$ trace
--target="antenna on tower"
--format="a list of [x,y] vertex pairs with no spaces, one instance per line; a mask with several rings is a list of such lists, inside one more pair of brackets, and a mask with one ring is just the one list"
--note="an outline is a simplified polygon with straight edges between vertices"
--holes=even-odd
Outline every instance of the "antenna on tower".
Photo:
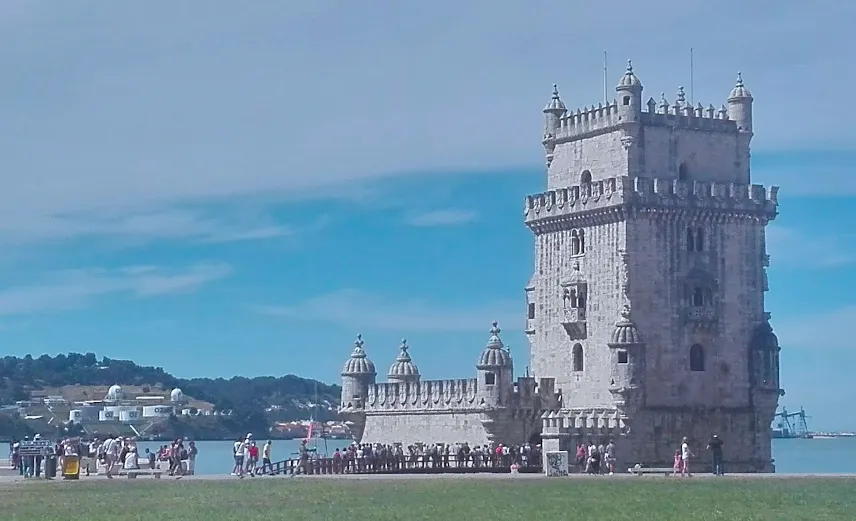
[[608,71],[607,52],[608,51],[604,50],[603,55],[603,88],[604,102],[607,106],[609,104],[608,97]]
[[694,103],[694,64],[693,49],[691,46],[690,51],[690,105],[692,106]]

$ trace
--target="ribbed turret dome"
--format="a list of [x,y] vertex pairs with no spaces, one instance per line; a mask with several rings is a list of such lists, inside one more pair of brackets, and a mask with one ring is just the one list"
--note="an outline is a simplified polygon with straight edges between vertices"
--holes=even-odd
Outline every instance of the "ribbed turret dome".
[[368,358],[363,348],[364,342],[359,334],[355,342],[355,347],[350,358],[345,364],[342,371],[342,376],[369,375],[376,375],[375,365]]
[[486,346],[480,357],[477,367],[479,369],[500,368],[512,366],[512,360],[509,352],[505,349],[502,341],[499,336],[501,330],[495,320],[490,331],[490,337]]
[[742,74],[738,72],[737,80],[735,86],[731,92],[729,96],[729,100],[735,99],[746,98],[752,98],[750,91],[745,87],[742,78]]
[[630,88],[637,89],[641,89],[642,87],[641,81],[638,78],[634,73],[631,60],[628,60],[626,70],[624,74],[620,79],[616,89],[622,90]]
[[557,112],[562,113],[566,111],[566,106],[560,98],[557,85],[555,83],[553,86],[553,90],[551,99],[545,107],[543,112],[550,112],[554,111]]
[[408,351],[409,347],[405,338],[401,340],[400,352],[396,360],[390,367],[388,377],[391,380],[414,380],[419,378],[419,371],[417,366],[413,363]]
[[629,306],[625,306],[621,313],[622,319],[616,325],[611,338],[610,345],[630,345],[643,343],[641,336],[631,318],[630,310]]

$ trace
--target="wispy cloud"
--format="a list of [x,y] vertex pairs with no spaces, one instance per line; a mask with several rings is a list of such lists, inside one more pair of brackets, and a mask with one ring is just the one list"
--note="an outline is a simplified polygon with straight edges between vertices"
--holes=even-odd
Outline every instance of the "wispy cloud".
[[443,303],[435,304],[416,299],[379,296],[352,289],[342,290],[317,296],[291,306],[251,306],[252,310],[260,314],[284,318],[288,320],[332,323],[360,330],[448,331],[484,331],[492,321],[496,320],[509,329],[522,324],[519,302],[504,301],[493,302],[488,305],[466,305]]
[[821,349],[836,348],[852,350],[856,347],[856,342],[852,333],[853,329],[852,324],[856,322],[856,305],[850,305],[820,313],[794,316],[786,316],[781,319],[773,317],[775,327],[777,335],[783,348],[792,347],[810,349]]
[[[298,2],[256,0],[251,6],[211,0],[203,18],[193,8],[158,3],[108,2],[99,7],[98,18],[82,16],[76,2],[18,2],[0,17],[0,48],[21,50],[0,56],[7,80],[0,88],[4,103],[0,134],[6,136],[0,156],[0,222],[53,234],[67,233],[79,223],[57,223],[52,218],[108,209],[121,214],[189,201],[229,201],[259,195],[281,198],[302,196],[325,197],[349,191],[352,183],[452,169],[459,171],[542,164],[540,113],[555,80],[571,107],[599,102],[602,49],[609,49],[616,61],[630,56],[649,96],[665,91],[670,98],[686,79],[686,67],[675,66],[674,41],[693,41],[701,67],[696,71],[695,96],[702,102],[724,103],[739,68],[756,98],[755,143],[769,149],[828,146],[853,147],[853,104],[838,103],[834,119],[825,110],[803,110],[796,125],[792,108],[804,106],[807,99],[840,99],[840,85],[854,82],[853,68],[842,67],[855,40],[847,21],[853,19],[854,5],[838,1],[813,12],[796,3],[776,3],[773,16],[767,1],[749,7],[735,0],[716,5],[670,0],[616,4],[623,16],[611,20],[608,35],[596,25],[580,28],[572,65],[556,68],[556,53],[542,52],[554,39],[542,30],[542,14],[521,3],[437,0],[427,11],[413,2],[388,5],[315,1],[309,8]],[[741,9],[741,17],[701,33],[682,20],[715,20],[728,7]],[[637,21],[654,13],[669,32],[649,33],[640,45]],[[601,9],[594,4],[578,7],[578,19],[598,19]],[[370,20],[384,20],[384,29],[367,37],[362,27]],[[288,67],[272,68],[269,64],[285,57]],[[622,70],[616,66],[608,81],[617,82]],[[324,27],[330,37],[318,40],[317,27]],[[443,27],[444,39],[437,43],[437,27]],[[813,170],[811,183],[821,184]]]
[[466,224],[474,221],[478,219],[478,212],[471,210],[447,209],[442,209],[410,216],[406,218],[405,222],[411,226],[420,227],[431,227],[456,226]]
[[40,312],[73,309],[87,305],[94,299],[116,294],[122,294],[142,298],[195,291],[205,284],[228,276],[233,270],[227,264],[213,263],[196,265],[181,269],[169,269],[152,266],[132,266],[116,269],[86,269],[68,270],[52,273],[39,283],[7,289],[0,292],[0,315],[21,315]]
[[53,216],[7,221],[0,220],[0,243],[8,245],[59,243],[77,239],[104,239],[114,243],[143,243],[162,240],[178,240],[201,243],[218,243],[272,239],[292,236],[305,231],[314,231],[327,221],[322,218],[310,223],[298,225],[282,224],[260,211],[243,213],[214,208],[168,208],[138,211],[89,212],[75,215]]
[[807,269],[830,269],[856,264],[856,235],[846,232],[833,235],[822,235],[805,233],[797,229],[785,227],[773,224],[767,228],[767,250],[771,258],[771,263],[777,267]]

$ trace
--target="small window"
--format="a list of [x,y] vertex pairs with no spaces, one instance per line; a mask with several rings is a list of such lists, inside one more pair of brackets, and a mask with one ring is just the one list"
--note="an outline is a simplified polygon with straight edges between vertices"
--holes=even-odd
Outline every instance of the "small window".
[[686,246],[688,252],[693,252],[695,249],[695,239],[694,234],[692,228],[687,228],[686,235]]
[[617,354],[618,358],[618,363],[621,364],[627,364],[628,362],[628,355],[627,351],[620,350]]
[[626,106],[630,105],[631,98],[629,97],[631,96],[624,96],[623,99],[623,105]]
[[578,234],[580,246],[579,245],[580,253],[581,254],[585,254],[586,250],[585,234],[584,230],[579,230],[579,234]]
[[581,253],[581,243],[579,235],[577,230],[572,230],[571,235],[571,243],[572,255],[577,255]]
[[705,355],[703,346],[696,344],[690,348],[690,370],[694,372],[703,372],[705,369]]
[[530,320],[535,318],[535,314],[536,308],[535,303],[529,303],[528,306],[528,319],[531,319]]
[[577,372],[581,372],[584,370],[583,349],[581,344],[575,344],[573,347],[573,353],[572,351],[573,359],[573,371]]
[[685,163],[681,163],[678,170],[678,179],[684,181],[688,180],[689,176],[687,167]]
[[701,287],[696,287],[693,292],[692,305],[696,307],[700,307],[704,305],[704,293]]
[[697,231],[695,243],[695,247],[696,251],[700,252],[704,251],[704,229],[700,227]]
[[592,175],[590,171],[588,170],[584,170],[581,175],[580,181],[582,185],[591,184],[592,180]]
[[488,385],[495,385],[496,374],[489,372],[485,374],[485,384]]

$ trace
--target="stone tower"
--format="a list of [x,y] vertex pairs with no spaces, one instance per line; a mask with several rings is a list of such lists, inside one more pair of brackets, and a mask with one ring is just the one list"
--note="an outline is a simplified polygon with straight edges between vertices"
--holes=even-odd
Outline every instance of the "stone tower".
[[525,222],[535,235],[535,272],[527,287],[527,334],[531,347],[531,368],[536,376],[554,378],[562,397],[561,410],[545,413],[545,450],[565,449],[578,442],[613,437],[618,447],[620,464],[669,465],[673,452],[684,435],[700,450],[714,432],[724,439],[731,471],[772,471],[770,427],[781,393],[778,375],[779,346],[763,304],[767,288],[765,227],[777,214],[777,187],[752,186],[749,166],[753,100],[740,75],[724,106],[693,106],[680,87],[674,102],[650,98],[643,106],[643,86],[629,63],[616,88],[616,101],[568,112],[556,88],[544,112],[547,192],[526,197]]

